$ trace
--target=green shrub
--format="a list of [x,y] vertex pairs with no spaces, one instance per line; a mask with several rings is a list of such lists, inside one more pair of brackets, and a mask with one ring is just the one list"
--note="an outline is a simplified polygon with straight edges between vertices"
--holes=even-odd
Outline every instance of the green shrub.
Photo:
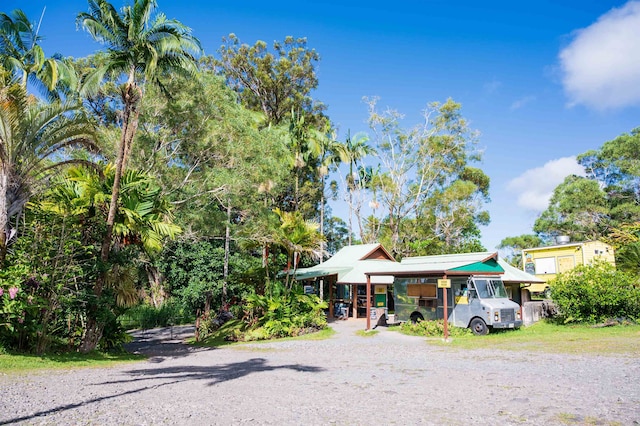
[[[413,323],[409,321],[402,324],[401,327],[401,331],[406,334],[430,337],[444,337],[444,320],[440,319],[441,320],[429,320]],[[466,328],[457,327],[450,325],[448,326],[449,336],[453,337],[472,334],[470,330]]]
[[640,319],[640,283],[638,278],[618,270],[612,265],[605,262],[599,262],[592,265],[584,266],[579,266],[572,270],[558,275],[555,279],[550,282],[551,296],[559,311],[559,318],[565,322],[595,323],[615,318]]
[[157,308],[153,306],[144,304],[133,307],[129,309],[122,315],[119,318],[120,323],[127,329],[133,329],[137,328],[144,329],[148,329],[167,326],[193,323],[196,319],[187,312],[182,305],[173,301],[169,301]]
[[325,328],[327,324],[324,310],[327,306],[318,296],[305,294],[299,286],[289,289],[280,283],[276,282],[270,285],[264,295],[253,293],[246,297],[244,305],[244,318],[247,325],[247,329],[242,336],[234,336],[239,340],[259,340],[275,338],[296,336]]

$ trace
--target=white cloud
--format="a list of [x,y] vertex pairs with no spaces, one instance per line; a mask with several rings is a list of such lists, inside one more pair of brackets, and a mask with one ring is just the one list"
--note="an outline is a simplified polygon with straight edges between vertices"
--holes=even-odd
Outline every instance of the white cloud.
[[555,188],[564,181],[565,177],[572,175],[585,176],[584,168],[576,162],[576,157],[572,156],[549,161],[544,166],[527,170],[519,176],[508,182],[507,187],[507,191],[517,194],[517,204],[525,209],[540,212],[544,211],[548,206],[551,197]]
[[562,72],[562,83],[572,105],[581,104],[600,110],[636,105],[640,105],[640,1],[630,1],[621,7],[610,10],[589,27],[575,31],[571,43],[559,53],[560,65]]
[[510,108],[511,110],[515,110],[519,109],[523,107],[527,104],[536,100],[536,96],[526,96],[524,97],[519,99],[512,103],[511,107]]

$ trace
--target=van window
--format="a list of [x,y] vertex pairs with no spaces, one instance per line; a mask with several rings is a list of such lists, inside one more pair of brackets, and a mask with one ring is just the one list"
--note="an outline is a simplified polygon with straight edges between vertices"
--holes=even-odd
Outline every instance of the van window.
[[507,293],[503,283],[501,280],[485,279],[474,279],[474,283],[479,297],[482,298],[508,298]]

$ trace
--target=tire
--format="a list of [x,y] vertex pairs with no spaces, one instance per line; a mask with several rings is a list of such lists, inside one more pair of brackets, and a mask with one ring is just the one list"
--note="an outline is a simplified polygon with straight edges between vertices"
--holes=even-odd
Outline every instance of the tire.
[[423,315],[419,312],[413,312],[410,316],[410,320],[413,324],[423,321],[424,319]]
[[471,322],[469,326],[472,332],[476,335],[487,335],[489,331],[488,327],[484,321],[480,318],[474,318]]

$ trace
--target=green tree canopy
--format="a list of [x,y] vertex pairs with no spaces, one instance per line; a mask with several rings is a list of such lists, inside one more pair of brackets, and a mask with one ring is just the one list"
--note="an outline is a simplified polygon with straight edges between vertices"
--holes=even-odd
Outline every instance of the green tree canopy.
[[505,257],[510,264],[521,269],[523,268],[522,257],[522,250],[525,249],[538,247],[542,245],[543,241],[538,235],[530,234],[521,234],[523,235],[512,237],[507,237],[502,240],[499,245],[498,248],[506,252]]
[[573,175],[567,177],[554,191],[548,208],[539,217],[535,222],[533,230],[546,239],[550,240],[559,235],[566,235],[575,241],[597,240],[607,233],[610,226],[606,194],[600,187],[599,183],[587,178]]
[[[377,181],[377,194],[387,214],[384,221],[391,249],[394,254],[404,256],[416,253],[415,242],[426,242],[431,246],[440,241],[444,251],[456,251],[471,247],[479,248],[477,225],[488,223],[489,217],[487,212],[482,210],[481,204],[488,199],[489,178],[479,169],[470,167],[471,163],[480,159],[480,154],[475,148],[477,133],[469,129],[467,122],[461,115],[461,105],[450,99],[442,104],[433,102],[425,112],[424,122],[408,130],[401,126],[403,116],[396,111],[390,110],[379,112],[376,107],[377,99],[369,99],[369,125],[372,131],[381,163],[381,175]],[[420,248],[419,254],[427,254]]]
[[241,43],[235,34],[231,34],[223,39],[223,44],[219,50],[220,60],[216,62],[222,69],[231,87],[238,92],[244,105],[253,110],[262,112],[270,124],[282,124],[292,111],[299,114],[306,113],[312,116],[322,112],[323,108],[322,104],[312,101],[311,92],[319,86],[314,66],[319,60],[319,54],[313,49],[308,48],[306,39],[287,36],[283,42],[275,41],[270,52],[266,42],[258,41],[252,46]]

